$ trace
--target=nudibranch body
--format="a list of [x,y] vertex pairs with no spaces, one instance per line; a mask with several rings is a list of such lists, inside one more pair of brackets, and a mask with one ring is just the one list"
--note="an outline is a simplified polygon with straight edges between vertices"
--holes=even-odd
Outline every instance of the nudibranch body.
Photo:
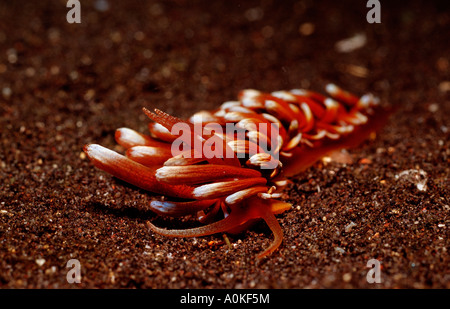
[[200,111],[185,121],[169,115],[157,109],[153,112],[144,108],[144,112],[153,122],[149,123],[149,134],[143,134],[127,128],[116,129],[115,140],[127,150],[123,155],[96,144],[85,145],[84,150],[95,166],[129,183],[162,196],[159,200],[152,201],[149,206],[156,214],[177,217],[194,214],[203,225],[195,228],[180,230],[169,230],[160,228],[147,221],[148,228],[159,234],[174,237],[193,237],[225,232],[234,233],[244,230],[256,219],[263,219],[275,235],[273,243],[257,257],[266,256],[278,248],[283,238],[283,232],[275,216],[291,208],[291,204],[280,199],[282,190],[287,184],[286,177],[297,173],[331,151],[361,142],[370,132],[374,131],[386,113],[380,106],[378,98],[368,94],[358,97],[330,83],[325,89],[329,96],[303,89],[265,93],[252,89],[240,91],[237,101],[227,101],[214,111]]

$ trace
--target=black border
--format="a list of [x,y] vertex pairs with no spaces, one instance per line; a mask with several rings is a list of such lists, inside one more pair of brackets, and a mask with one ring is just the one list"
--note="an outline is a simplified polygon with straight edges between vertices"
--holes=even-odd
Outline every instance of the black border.
[[[385,306],[398,305],[402,308],[435,305],[440,306],[448,302],[450,294],[448,289],[425,289],[421,290],[403,289],[394,290],[386,289],[316,289],[312,290],[296,289],[271,290],[267,289],[247,289],[231,290],[227,289],[185,290],[154,289],[146,290],[117,289],[58,289],[54,290],[44,289],[0,289],[0,297],[3,304],[10,304],[16,307],[23,305],[29,307],[41,305],[47,308],[53,306],[60,308],[71,306],[83,307],[88,306],[110,306],[126,308],[137,304],[147,308],[161,308],[161,306],[174,306],[178,308],[188,305],[213,308],[222,307],[232,307],[237,305],[270,307],[283,305],[290,309],[299,308],[327,307],[366,308],[370,306],[381,308]],[[226,303],[224,301],[227,295],[263,295],[263,299],[267,299],[265,295],[269,295],[269,303],[253,303],[254,297],[249,296],[250,302]],[[193,296],[214,296],[212,307],[205,303],[199,304],[181,304],[181,298],[188,295]]]

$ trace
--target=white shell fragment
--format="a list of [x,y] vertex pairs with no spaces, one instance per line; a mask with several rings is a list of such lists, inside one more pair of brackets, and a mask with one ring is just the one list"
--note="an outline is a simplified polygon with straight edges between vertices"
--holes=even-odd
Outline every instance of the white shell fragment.
[[417,189],[420,191],[426,191],[427,189],[427,174],[424,170],[420,169],[418,170],[414,169],[410,169],[401,172],[395,176],[396,181],[397,180],[405,180],[416,185]]

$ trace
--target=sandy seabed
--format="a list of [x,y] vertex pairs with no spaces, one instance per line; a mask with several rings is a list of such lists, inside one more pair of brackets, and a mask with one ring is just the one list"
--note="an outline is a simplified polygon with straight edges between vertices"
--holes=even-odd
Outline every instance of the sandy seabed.
[[[67,24],[65,1],[2,1],[0,8],[0,288],[326,288],[449,288],[449,222],[450,8],[445,1],[409,1],[408,5],[382,2],[380,25],[366,22],[367,9],[363,1],[273,1],[98,1],[82,1],[80,24]],[[141,107],[158,108],[180,117],[187,117],[198,110],[215,108],[225,101],[234,100],[241,89],[253,88],[265,91],[304,88],[320,91],[331,82],[359,95],[371,92],[398,109],[384,128],[358,148],[348,150],[354,163],[319,162],[292,179],[292,185],[286,190],[287,200],[295,206],[277,217],[285,234],[282,247],[270,256],[259,261],[255,257],[269,244],[273,236],[262,222],[239,236],[230,235],[231,249],[220,235],[197,238],[166,238],[153,233],[144,226],[147,219],[170,228],[192,226],[191,218],[183,220],[160,218],[145,208],[154,195],[126,184],[95,168],[81,150],[86,143],[97,143],[120,152],[113,139],[115,128],[128,127],[146,133],[147,121]],[[372,258],[381,262],[381,283],[367,282],[368,263]],[[67,262],[74,258],[81,264],[81,283],[69,283]],[[337,42],[357,36],[362,44],[355,50],[343,50]]]

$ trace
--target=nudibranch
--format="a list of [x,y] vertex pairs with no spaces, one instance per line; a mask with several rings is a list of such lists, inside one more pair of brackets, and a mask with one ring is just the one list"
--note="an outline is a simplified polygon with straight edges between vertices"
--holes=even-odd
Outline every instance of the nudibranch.
[[238,233],[248,228],[257,219],[263,219],[274,234],[274,240],[258,257],[269,255],[279,247],[283,238],[283,232],[275,216],[291,208],[291,204],[281,199],[281,192],[287,183],[287,178],[301,171],[331,151],[360,143],[375,129],[387,113],[373,94],[366,94],[360,97],[329,83],[325,89],[329,96],[303,89],[266,93],[251,89],[240,91],[238,100],[225,102],[215,111],[199,111],[185,121],[157,109],[152,112],[144,108],[144,113],[153,121],[149,123],[149,134],[143,134],[128,128],[116,129],[115,140],[127,151],[123,155],[96,144],[85,145],[84,151],[96,167],[128,183],[157,194],[160,198],[151,202],[148,208],[160,215],[176,217],[194,215],[202,225],[188,229],[166,229],[158,227],[147,220],[147,226],[156,233],[172,237],[194,237],[222,233]]

